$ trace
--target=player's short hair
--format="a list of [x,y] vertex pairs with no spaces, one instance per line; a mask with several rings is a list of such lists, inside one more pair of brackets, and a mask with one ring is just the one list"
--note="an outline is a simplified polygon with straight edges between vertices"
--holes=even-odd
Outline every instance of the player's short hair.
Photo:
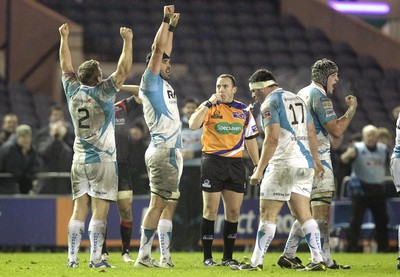
[[325,87],[327,86],[327,82],[328,78],[330,75],[338,72],[338,68],[336,64],[332,61],[328,59],[324,58],[323,59],[316,61],[311,68],[312,74],[311,72],[311,77],[312,81],[313,81],[320,84]]
[[229,74],[222,74],[217,78],[227,78],[231,79],[231,80],[233,87],[236,87],[236,81],[233,75]]
[[86,61],[81,64],[78,69],[78,78],[80,82],[84,85],[93,86],[97,84],[97,78],[102,75],[101,74],[99,63],[98,61],[92,59],[87,61]]
[[[145,63],[146,61],[146,65],[147,67],[149,63],[152,55],[152,52],[149,52],[146,56]],[[163,55],[162,60],[166,59],[170,59],[170,56],[164,52]]]
[[273,81],[275,82],[270,85],[277,85],[276,80],[276,79],[272,73],[268,70],[264,68],[260,68],[262,69],[258,69],[250,76],[249,81],[249,83],[263,82],[268,81]]

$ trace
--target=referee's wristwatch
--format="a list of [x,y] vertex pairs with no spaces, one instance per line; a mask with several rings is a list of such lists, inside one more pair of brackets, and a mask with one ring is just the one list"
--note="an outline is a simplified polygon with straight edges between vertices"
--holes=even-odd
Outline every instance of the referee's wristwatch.
[[211,100],[210,102],[209,100],[205,102],[204,105],[205,106],[209,108],[211,108],[213,104],[212,105]]

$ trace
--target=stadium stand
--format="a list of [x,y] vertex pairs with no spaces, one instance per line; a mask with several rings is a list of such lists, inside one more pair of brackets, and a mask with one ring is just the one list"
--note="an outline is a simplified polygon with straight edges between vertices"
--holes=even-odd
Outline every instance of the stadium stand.
[[[238,80],[240,92],[239,100],[247,103],[251,102],[251,96],[247,88],[247,80],[251,71],[258,67],[265,66],[273,71],[284,88],[295,92],[310,82],[310,67],[315,60],[324,57],[333,59],[339,66],[341,83],[337,86],[333,99],[339,113],[345,110],[343,97],[350,92],[362,97],[360,110],[348,133],[360,131],[364,123],[372,123],[382,127],[392,128],[391,109],[400,102],[391,99],[400,100],[396,93],[400,88],[397,70],[384,71],[373,58],[358,55],[346,42],[332,42],[327,35],[317,28],[306,28],[293,16],[281,15],[279,11],[279,0],[265,1],[258,0],[242,1],[225,1],[176,1],[177,8],[183,15],[177,31],[174,49],[173,63],[187,65],[188,71],[185,77],[172,77],[171,81],[179,90],[183,90],[182,98],[197,98],[202,101],[213,90],[216,75],[225,72],[233,73]],[[131,2],[122,0],[113,1],[112,5],[106,0],[65,1],[40,0],[37,1],[84,26],[84,53],[101,61],[113,61],[118,57],[120,48],[115,29],[125,24],[134,29],[134,62],[142,62],[152,43],[152,36],[159,23],[159,11],[153,8],[161,4],[156,0]],[[28,104],[32,97],[25,97],[22,116],[33,117],[35,126],[43,121],[35,116],[35,108],[30,109],[41,102],[36,100]],[[8,98],[12,102],[9,109],[1,109],[1,113],[19,108],[22,101],[6,95],[8,90],[0,89],[1,104],[5,106]]]

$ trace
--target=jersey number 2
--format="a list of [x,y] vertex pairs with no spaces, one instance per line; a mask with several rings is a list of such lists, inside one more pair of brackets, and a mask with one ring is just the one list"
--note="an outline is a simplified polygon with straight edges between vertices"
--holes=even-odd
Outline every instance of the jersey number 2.
[[90,127],[90,125],[84,123],[85,120],[89,119],[90,115],[89,114],[89,110],[85,108],[79,108],[78,111],[79,113],[83,113],[83,116],[79,118],[78,123],[79,128],[89,129]]

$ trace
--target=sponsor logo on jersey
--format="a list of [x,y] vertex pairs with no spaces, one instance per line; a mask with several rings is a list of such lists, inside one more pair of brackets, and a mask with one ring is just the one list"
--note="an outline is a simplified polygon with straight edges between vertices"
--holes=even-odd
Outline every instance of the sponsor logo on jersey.
[[333,105],[331,100],[329,98],[325,97],[321,97],[320,100],[325,110],[326,109],[333,109]]
[[270,110],[266,110],[262,112],[262,117],[263,119],[267,119],[271,118],[271,114]]
[[242,131],[242,125],[239,123],[234,123],[230,124],[226,122],[221,122],[215,125],[215,130],[220,134],[232,134],[236,135],[241,133]]
[[244,119],[245,117],[246,116],[242,113],[237,112],[233,112],[233,117],[236,118]]
[[219,113],[221,112],[217,110],[215,111],[214,112],[211,116],[212,119],[221,119],[224,117]]
[[292,136],[291,139],[291,141],[297,141],[306,140],[309,138],[306,136]]
[[125,123],[125,118],[115,118],[115,125],[124,125]]
[[173,98],[174,100],[176,98],[176,94],[175,91],[171,90],[167,90],[167,95],[169,99]]

